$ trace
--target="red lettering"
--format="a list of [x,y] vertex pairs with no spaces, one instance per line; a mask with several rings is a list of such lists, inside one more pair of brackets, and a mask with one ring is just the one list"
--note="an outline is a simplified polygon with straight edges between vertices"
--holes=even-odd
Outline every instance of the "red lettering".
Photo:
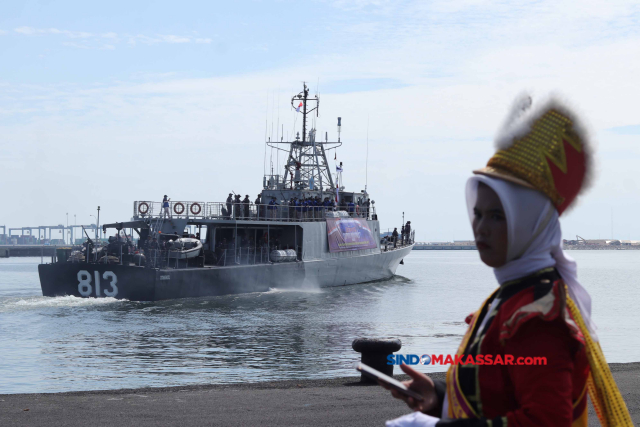
[[475,365],[475,363],[474,359],[472,355],[468,355],[467,359],[466,360],[465,364],[470,364]]
[[532,365],[533,363],[533,358],[531,357],[526,357],[525,360],[525,365]]
[[545,357],[534,357],[534,364],[537,365],[542,365],[546,366],[547,364],[547,358]]
[[522,365],[524,364],[523,360],[524,362],[524,357],[518,357],[517,360],[517,365]]
[[455,356],[454,364],[457,365],[465,365],[465,363],[462,356],[456,355]]
[[450,365],[453,364],[453,360],[450,354],[448,356],[447,354],[444,364]]
[[484,362],[483,355],[480,354],[476,356],[476,365],[484,365]]
[[493,364],[496,365],[504,365],[504,363],[501,355],[496,355],[495,359]]
[[505,359],[505,365],[513,365],[514,360],[514,356],[512,355],[505,355],[504,361]]
[[432,355],[432,365],[435,365],[436,363],[443,364],[443,355]]
[[493,365],[493,356],[491,355],[484,355],[484,361],[485,365]]

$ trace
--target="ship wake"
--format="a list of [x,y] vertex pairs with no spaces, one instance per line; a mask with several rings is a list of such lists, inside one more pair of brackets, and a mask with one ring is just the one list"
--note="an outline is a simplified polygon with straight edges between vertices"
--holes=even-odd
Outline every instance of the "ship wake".
[[0,309],[2,311],[9,311],[24,310],[46,308],[65,308],[86,307],[101,306],[126,301],[109,297],[101,298],[83,298],[72,296],[60,296],[58,297],[36,297],[22,298],[6,301]]

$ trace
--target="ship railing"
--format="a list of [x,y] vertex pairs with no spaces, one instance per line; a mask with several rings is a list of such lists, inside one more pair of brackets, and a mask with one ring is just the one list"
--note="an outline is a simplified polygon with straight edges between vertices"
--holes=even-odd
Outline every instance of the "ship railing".
[[[237,220],[270,221],[304,222],[325,221],[329,213],[339,209],[328,206],[304,206],[273,204],[257,204],[208,202],[207,206],[208,218],[216,219]],[[371,219],[375,213],[375,207],[366,208],[353,207],[350,212],[348,207],[339,207],[349,212],[349,216],[354,217],[367,218]]]
[[370,219],[375,217],[375,207],[345,206],[334,207],[330,206],[306,206],[283,204],[267,204],[241,203],[181,201],[169,201],[169,207],[165,209],[162,202],[144,201],[135,201],[133,211],[134,217],[139,217],[153,219],[162,217],[169,218],[238,220],[271,221],[304,222],[325,221],[329,213],[338,210],[347,212],[350,217],[356,217]]
[[153,218],[163,217],[168,218],[206,218],[207,214],[206,210],[207,206],[207,202],[189,201],[169,201],[169,208],[163,208],[163,202],[145,201],[135,201],[133,211],[134,217]]
[[413,230],[408,234],[404,235],[400,235],[395,238],[392,236],[386,236],[382,241],[380,245],[380,249],[384,252],[409,246],[415,243],[415,230]]

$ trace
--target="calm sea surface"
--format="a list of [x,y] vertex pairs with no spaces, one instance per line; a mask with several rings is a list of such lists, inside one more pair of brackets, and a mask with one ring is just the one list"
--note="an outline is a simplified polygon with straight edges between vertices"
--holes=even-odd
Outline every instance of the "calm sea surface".
[[[18,258],[0,259],[0,393],[49,392],[211,383],[249,382],[280,379],[337,377],[354,375],[352,364],[360,358],[351,348],[352,339],[359,337],[393,337],[402,339],[402,353],[454,353],[465,329],[464,318],[477,308],[496,286],[492,272],[480,262],[476,251],[414,251],[399,269],[396,278],[381,282],[307,292],[278,291],[218,297],[143,303],[111,299],[42,298],[37,271],[38,258]],[[640,309],[640,251],[571,251],[579,264],[579,277],[592,295],[594,315],[604,352],[610,362],[640,362]],[[425,372],[429,367],[418,366]]]

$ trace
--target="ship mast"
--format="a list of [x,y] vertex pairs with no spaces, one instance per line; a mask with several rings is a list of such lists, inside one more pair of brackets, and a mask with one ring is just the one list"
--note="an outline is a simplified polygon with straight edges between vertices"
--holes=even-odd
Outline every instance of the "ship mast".
[[[268,141],[269,146],[288,152],[287,160],[284,166],[283,189],[288,190],[319,191],[322,198],[324,192],[334,192],[334,182],[327,160],[326,151],[339,147],[342,142],[329,142],[327,136],[323,142],[316,137],[316,129],[312,128],[307,132],[307,116],[315,111],[318,117],[319,101],[319,95],[310,96],[308,86],[303,82],[303,91],[291,98],[291,104],[295,111],[302,114],[302,136],[298,133],[293,141]],[[288,150],[279,147],[278,144],[289,144]]]

